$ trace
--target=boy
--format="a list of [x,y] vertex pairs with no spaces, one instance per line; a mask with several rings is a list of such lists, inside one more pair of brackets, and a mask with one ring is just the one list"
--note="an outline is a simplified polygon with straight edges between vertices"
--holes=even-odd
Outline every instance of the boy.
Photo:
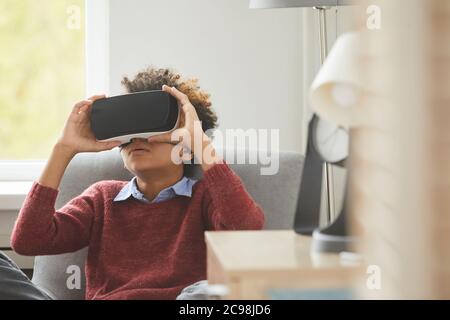
[[[204,230],[262,229],[264,222],[264,216],[261,209],[250,197],[238,176],[216,156],[210,140],[205,131],[215,127],[217,118],[210,108],[209,96],[197,86],[197,80],[184,80],[177,74],[167,69],[149,68],[131,80],[124,78],[123,83],[129,92],[162,89],[175,97],[182,111],[181,131],[193,138],[182,140],[183,147],[194,151],[193,156],[201,160],[206,149],[210,155],[208,161],[202,161],[203,178],[197,181],[184,176],[184,165],[173,162],[171,154],[175,145],[169,133],[147,139],[136,139],[119,147],[126,168],[136,176],[130,182],[116,181],[102,181],[94,184],[55,213],[54,207],[60,181],[68,164],[77,153],[105,151],[119,146],[119,142],[99,142],[94,138],[89,125],[89,114],[92,102],[103,96],[96,96],[76,104],[39,180],[34,183],[23,205],[13,231],[11,242],[14,251],[24,255],[46,255],[72,252],[88,246],[88,254],[86,264],[86,299],[174,299],[187,286],[206,278],[206,250],[204,240]],[[194,148],[194,127],[197,120],[202,121],[201,148]]]

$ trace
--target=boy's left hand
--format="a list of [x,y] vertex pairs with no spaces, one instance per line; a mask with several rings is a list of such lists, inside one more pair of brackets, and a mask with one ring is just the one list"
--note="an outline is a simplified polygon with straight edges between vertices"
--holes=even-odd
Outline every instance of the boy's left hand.
[[[159,142],[177,144],[181,142],[183,146],[194,153],[194,155],[201,164],[204,171],[208,170],[212,166],[220,161],[216,155],[211,143],[211,139],[206,135],[202,129],[200,120],[194,107],[189,100],[188,96],[175,88],[163,85],[162,90],[170,94],[177,99],[179,107],[181,111],[181,115],[179,127],[175,130],[171,132],[159,135],[153,136],[147,139],[150,142]],[[196,142],[202,145],[200,146],[195,146]]]

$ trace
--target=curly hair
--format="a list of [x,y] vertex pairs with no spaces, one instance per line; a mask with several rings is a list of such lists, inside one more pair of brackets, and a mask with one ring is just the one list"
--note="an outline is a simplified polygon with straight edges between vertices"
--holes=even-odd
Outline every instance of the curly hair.
[[148,67],[148,68],[140,72],[131,80],[127,77],[124,77],[121,83],[126,89],[128,93],[138,92],[152,90],[161,90],[164,84],[168,86],[177,88],[180,91],[187,95],[191,103],[194,107],[201,122],[203,131],[205,132],[209,129],[213,129],[217,127],[217,117],[215,113],[211,108],[211,103],[209,99],[210,94],[200,89],[197,78],[183,79],[180,74],[168,68],[162,68]]

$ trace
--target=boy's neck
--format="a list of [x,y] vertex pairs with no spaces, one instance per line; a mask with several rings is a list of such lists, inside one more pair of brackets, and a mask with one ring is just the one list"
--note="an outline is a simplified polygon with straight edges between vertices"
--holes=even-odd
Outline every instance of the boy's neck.
[[138,174],[136,177],[137,186],[140,192],[143,193],[148,200],[151,201],[164,189],[174,184],[180,180],[183,176],[183,169],[181,166],[180,170],[173,170],[173,169],[166,171],[159,170],[156,172],[147,172]]

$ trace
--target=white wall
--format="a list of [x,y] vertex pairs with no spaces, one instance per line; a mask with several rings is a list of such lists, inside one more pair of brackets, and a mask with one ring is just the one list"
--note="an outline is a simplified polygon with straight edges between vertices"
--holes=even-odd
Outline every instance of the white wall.
[[301,151],[302,100],[300,33],[301,27],[299,9],[255,10],[248,9],[248,0],[166,0],[162,1],[150,0],[109,0],[109,94],[118,94],[124,91],[119,83],[124,75],[133,76],[135,72],[151,64],[160,67],[172,67],[187,76],[194,76],[200,78],[200,85],[211,93],[212,104],[219,116],[220,129],[233,128],[280,128],[280,149]]

